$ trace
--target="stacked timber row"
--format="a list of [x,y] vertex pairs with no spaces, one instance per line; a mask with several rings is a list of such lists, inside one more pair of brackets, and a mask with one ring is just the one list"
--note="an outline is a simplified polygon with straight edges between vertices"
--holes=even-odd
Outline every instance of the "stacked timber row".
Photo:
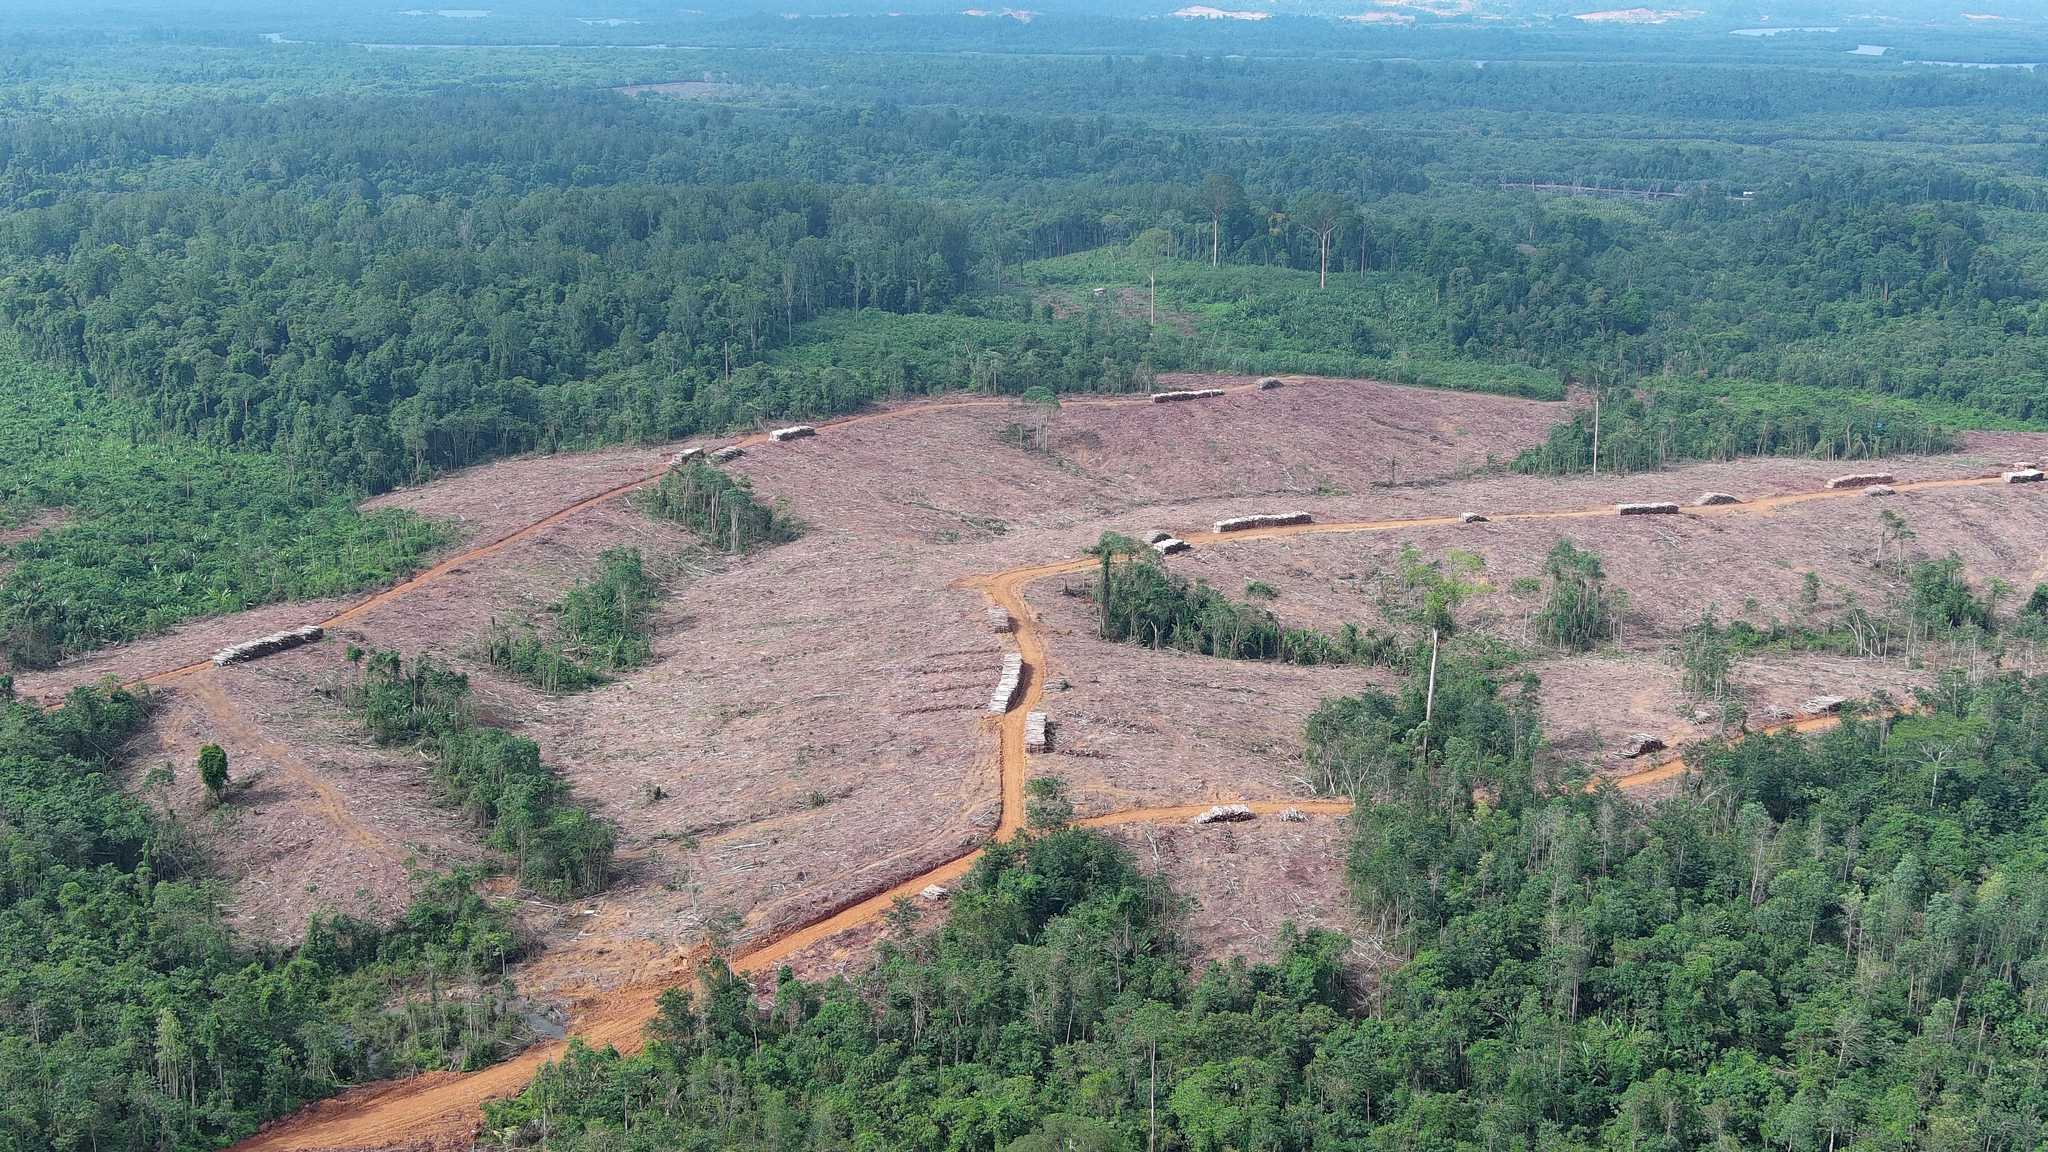
[[1155,545],[1162,541],[1173,538],[1173,532],[1165,530],[1154,530],[1145,534],[1144,539],[1148,545]]
[[319,625],[308,625],[278,632],[223,648],[213,656],[212,661],[217,667],[250,661],[316,641],[323,637],[324,631]]
[[1489,519],[1486,515],[1475,512],[1464,512],[1459,518],[1460,522],[1465,524],[1486,523]]
[[989,702],[988,711],[994,714],[1006,713],[1014,703],[1021,680],[1022,670],[1022,658],[1020,654],[1010,653],[1005,656],[1002,674]]
[[1251,821],[1256,815],[1249,806],[1241,804],[1215,805],[1191,818],[1190,823],[1200,825]]
[[744,454],[744,449],[737,445],[731,445],[711,452],[711,459],[721,464],[738,458]]
[[1810,716],[1832,715],[1840,711],[1847,702],[1845,698],[1838,696],[1822,695],[1807,699],[1801,705],[1802,714]]
[[1153,393],[1150,398],[1153,403],[1166,403],[1213,398],[1225,395],[1225,390],[1220,388],[1209,388],[1211,389],[1182,390]]
[[2028,468],[2005,472],[2002,477],[2006,483],[2012,484],[2041,482],[2044,478],[2044,473],[2040,469]]
[[1306,524],[1312,521],[1312,514],[1305,512],[1290,512],[1247,515],[1216,521],[1213,530],[1219,534],[1246,530],[1293,525]]
[[1048,749],[1047,728],[1047,714],[1042,711],[1033,711],[1026,716],[1025,747],[1028,753],[1043,753]]
[[1188,551],[1191,547],[1189,542],[1169,536],[1162,539],[1151,542],[1151,547],[1162,556],[1169,556]]
[[677,454],[671,462],[671,468],[679,469],[704,458],[707,452],[701,447],[691,447]]
[[1886,472],[1874,472],[1840,476],[1827,481],[1825,487],[1830,490],[1861,488],[1876,485],[1888,485],[1894,482],[1893,474]]
[[1704,492],[1696,502],[1696,506],[1710,506],[1739,504],[1742,500],[1731,494],[1723,492]]
[[987,618],[991,631],[998,633],[1008,633],[1012,631],[1013,621],[1007,610],[998,605],[991,605],[987,611]]
[[1673,502],[1641,502],[1637,503],[1621,503],[1616,505],[1617,514],[1624,516],[1649,515],[1673,515],[1679,512],[1679,505]]
[[771,439],[778,442],[786,442],[815,436],[816,430],[814,426],[806,425],[797,425],[771,431]]
[[1257,388],[1262,391],[1279,389],[1284,386],[1284,382],[1276,377],[1269,376],[1260,379],[1257,383]]
[[1879,483],[1867,486],[1862,490],[1866,496],[1889,496],[1895,494],[1895,489],[1888,484]]

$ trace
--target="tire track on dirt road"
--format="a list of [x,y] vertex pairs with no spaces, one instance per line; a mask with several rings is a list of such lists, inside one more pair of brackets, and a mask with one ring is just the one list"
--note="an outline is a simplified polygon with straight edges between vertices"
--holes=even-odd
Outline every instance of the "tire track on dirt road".
[[294,751],[248,720],[222,690],[215,676],[195,676],[190,685],[193,700],[209,717],[216,732],[227,734],[229,743],[260,755],[292,782],[312,793],[326,822],[354,844],[378,858],[403,866],[402,856],[354,817],[345,798],[317,771],[302,765]]
[[[302,1152],[399,1147],[430,1149],[464,1147],[473,1141],[483,1102],[520,1091],[543,1064],[566,1053],[567,1041],[549,1041],[475,1074],[440,1073],[358,1088],[289,1117],[236,1148],[236,1152]],[[1023,830],[1028,757],[1023,744],[1026,718],[1042,700],[1049,657],[1041,623],[1024,593],[1033,582],[1090,570],[1098,561],[1086,556],[956,581],[954,587],[975,590],[1009,612],[1026,675],[1018,698],[995,723],[1002,813],[991,840],[1006,843]],[[771,939],[757,940],[730,961],[734,971],[750,974],[768,971],[808,948],[878,920],[900,899],[914,897],[928,886],[956,884],[983,854],[978,847]],[[569,1034],[592,1046],[636,1050],[664,991],[690,980],[705,952],[701,947],[679,953],[656,977],[579,1004]],[[1196,546],[1297,536],[1378,532],[1458,525],[1457,516],[1286,525],[1231,533],[1191,533],[1181,537]],[[448,561],[334,618],[343,622],[475,559],[481,559],[570,516],[659,478],[658,473],[577,503],[531,526]],[[1826,490],[1765,497],[1746,504],[1687,509],[1691,517],[1761,514],[1813,500],[1862,497],[1860,490]],[[1097,828],[1189,819],[1209,806],[1205,803],[1140,808],[1085,818],[1078,825]],[[1691,769],[1681,756],[1608,781],[1626,793],[1678,780]],[[1249,802],[1258,815],[1292,809],[1340,817],[1353,809],[1349,800],[1284,799]],[[872,413],[819,425],[820,429],[937,410],[1007,405],[1003,399],[970,399]],[[1496,521],[1561,521],[1615,516],[1613,506],[1503,514]],[[2000,483],[1996,477],[1913,482],[1893,486],[1900,492]],[[1835,717],[1804,717],[1766,730],[1813,731],[1839,722]],[[765,433],[742,439],[742,446],[767,442]],[[1095,401],[1093,405],[1150,402],[1140,399]]]

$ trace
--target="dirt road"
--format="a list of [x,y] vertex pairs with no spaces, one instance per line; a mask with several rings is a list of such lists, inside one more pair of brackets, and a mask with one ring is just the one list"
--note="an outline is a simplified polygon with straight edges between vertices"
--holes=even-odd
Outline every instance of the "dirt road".
[[[453,1148],[470,1144],[484,1101],[518,1091],[545,1062],[560,1057],[565,1044],[551,1041],[473,1075],[438,1074],[360,1088],[303,1111],[238,1147],[239,1152],[389,1148]],[[1002,810],[994,838],[1004,842],[1022,831],[1028,762],[1024,744],[1025,719],[1042,698],[1048,656],[1042,627],[1024,592],[1036,581],[1088,571],[1097,561],[1085,557],[1029,566],[960,581],[958,586],[977,590],[1009,612],[1026,673],[1018,700],[996,723]],[[750,973],[769,971],[803,950],[879,918],[900,898],[913,897],[928,886],[957,884],[981,854],[977,848],[776,938],[756,941],[733,960],[734,969]],[[570,1034],[593,1046],[635,1049],[664,989],[691,979],[702,951],[679,954],[657,977],[578,1007]],[[452,557],[324,622],[330,626],[350,620],[579,513],[658,479],[658,473],[582,500],[521,529]],[[1314,523],[1227,533],[1191,533],[1181,537],[1195,546],[1293,536],[1391,531],[1456,525],[1458,517],[1443,516],[1392,520]],[[1763,498],[1748,503],[1687,509],[1684,515],[1716,517],[1767,514],[1785,506],[1827,499],[1864,498],[1860,490],[1823,490]],[[1185,821],[1209,806],[1204,803],[1134,809],[1082,820],[1087,827]],[[938,402],[850,417],[818,425],[820,430],[935,411],[1008,405],[1005,399],[975,398]],[[1678,779],[1689,770],[1683,760],[1675,758],[1612,780],[1623,791],[1650,788]],[[1249,800],[1254,812],[1267,816],[1291,807],[1311,814],[1342,815],[1351,811],[1348,800]],[[1574,520],[1616,515],[1612,505],[1593,508],[1499,515],[1501,521]],[[1989,477],[1897,484],[1898,492],[2000,483]],[[172,683],[209,667],[202,662],[146,678],[149,684]],[[1800,719],[1781,726],[1810,731],[1833,724],[1833,717]],[[1081,407],[1148,402],[1139,397],[1068,401]],[[738,440],[743,447],[769,443],[767,433]],[[201,696],[215,689],[202,680]]]

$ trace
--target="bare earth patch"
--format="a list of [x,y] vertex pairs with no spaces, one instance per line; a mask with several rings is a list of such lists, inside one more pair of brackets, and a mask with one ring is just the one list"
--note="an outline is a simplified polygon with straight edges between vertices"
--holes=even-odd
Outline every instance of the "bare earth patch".
[[[1975,579],[2039,580],[2048,568],[2048,501],[1995,486],[1789,505],[1759,515],[1619,519],[1605,505],[1724,489],[1748,498],[1816,489],[1840,464],[1758,460],[1635,477],[1521,478],[1488,469],[1544,435],[1564,405],[1343,381],[1290,378],[1287,387],[1171,406],[1071,398],[1050,421],[1047,452],[1024,451],[1005,430],[1030,414],[1002,400],[916,406],[822,427],[815,439],[754,446],[730,468],[810,525],[802,540],[745,557],[718,556],[617,496],[526,532],[541,517],[631,484],[661,468],[673,446],[505,461],[371,502],[458,521],[471,547],[515,537],[367,608],[297,604],[201,623],[31,678],[22,687],[47,697],[77,683],[175,668],[247,633],[340,615],[331,641],[231,672],[204,671],[168,685],[149,756],[187,765],[199,741],[225,738],[238,777],[259,777],[233,804],[232,826],[200,830],[199,847],[231,881],[236,921],[253,937],[289,939],[317,908],[387,915],[409,890],[404,867],[480,858],[472,833],[430,802],[419,757],[369,748],[318,690],[346,674],[345,644],[432,653],[471,674],[484,718],[536,739],[584,804],[620,827],[620,879],[606,894],[568,907],[522,904],[545,951],[520,978],[528,993],[561,1003],[646,980],[699,940],[712,915],[742,914],[747,939],[769,939],[956,856],[994,829],[1000,810],[996,735],[982,707],[1010,641],[989,631],[971,576],[1076,557],[1105,530],[1201,532],[1222,516],[1303,508],[1322,523],[1489,512],[1495,522],[1208,544],[1171,563],[1236,595],[1254,578],[1280,589],[1273,609],[1291,624],[1377,623],[1371,584],[1406,540],[1432,557],[1460,547],[1484,558],[1487,590],[1459,610],[1470,626],[1523,643],[1541,598],[1511,590],[1561,537],[1598,550],[1633,606],[1619,650],[1594,659],[1539,662],[1552,730],[1590,756],[1633,728],[1688,734],[1669,641],[1706,606],[1767,615],[1795,608],[1801,571],[1867,598],[1880,592],[1869,564],[1878,507],[1906,515],[1924,552],[1958,551]],[[1100,642],[1087,601],[1061,592],[1083,575],[1036,582],[1025,600],[1044,620],[1053,747],[1029,767],[1068,778],[1084,814],[1199,801],[1304,798],[1299,726],[1320,698],[1391,681],[1385,670],[1242,665]],[[1120,828],[1117,833],[1193,895],[1189,925],[1207,955],[1268,953],[1281,920],[1344,926],[1340,821],[1318,815],[1299,825],[1266,818],[1234,830]],[[666,582],[650,665],[592,693],[550,697],[492,673],[471,655],[493,621],[530,618],[618,546],[638,547]],[[1862,661],[1746,664],[1737,688],[1753,703],[1776,701],[1798,684],[1840,692],[1882,679]],[[1889,463],[1902,480],[1984,474],[2042,440],[1975,438],[1963,455]],[[798,950],[790,962],[819,975],[857,964],[873,935],[866,929]],[[208,823],[182,770],[168,803],[195,830]],[[1514,523],[1501,514],[1587,508],[1584,518]],[[1161,381],[1164,388],[1247,381],[1201,377]]]

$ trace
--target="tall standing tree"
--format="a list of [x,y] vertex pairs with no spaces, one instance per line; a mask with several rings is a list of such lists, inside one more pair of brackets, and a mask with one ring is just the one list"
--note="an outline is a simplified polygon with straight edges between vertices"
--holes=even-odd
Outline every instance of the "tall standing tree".
[[1204,187],[1204,202],[1211,212],[1212,224],[1211,262],[1213,267],[1220,265],[1220,236],[1223,223],[1226,217],[1243,210],[1246,204],[1246,197],[1242,186],[1233,175],[1219,171],[1208,175]]
[[1331,194],[1318,192],[1307,195],[1298,204],[1293,214],[1294,220],[1318,238],[1320,261],[1319,288],[1326,288],[1327,284],[1332,238],[1348,221],[1351,211],[1342,200]]

